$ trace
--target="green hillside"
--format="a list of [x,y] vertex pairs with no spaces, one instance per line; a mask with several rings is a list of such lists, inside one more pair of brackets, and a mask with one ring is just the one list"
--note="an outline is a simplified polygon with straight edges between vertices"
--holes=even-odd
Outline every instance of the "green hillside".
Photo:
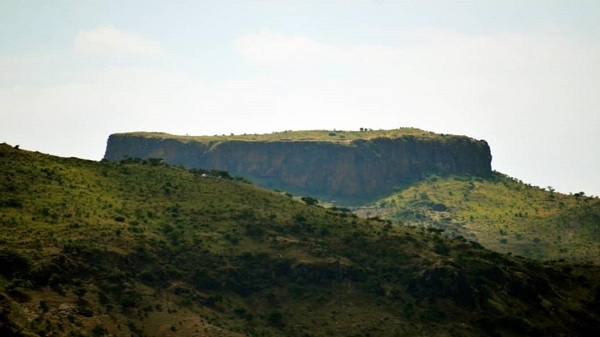
[[600,199],[596,197],[587,197],[583,192],[572,195],[567,195],[556,192],[550,187],[544,189],[526,184],[502,174],[495,172],[491,178],[463,177],[442,177],[432,176],[372,204],[358,209],[357,213],[364,216],[377,216],[394,220],[404,224],[420,227],[443,229],[448,236],[462,236],[469,240],[476,241],[486,247],[502,253],[512,253],[536,259],[562,259],[575,262],[589,262],[600,263]]
[[193,170],[163,165],[159,160],[132,160],[116,163],[61,158],[16,149],[3,143],[0,152],[0,336],[398,336],[408,335],[449,336],[549,336],[580,335],[600,332],[600,270],[597,266],[555,262],[537,262],[520,257],[499,255],[463,238],[448,239],[436,231],[403,226],[376,219],[361,219],[342,209],[326,209],[277,192],[265,190],[229,176],[226,172]]

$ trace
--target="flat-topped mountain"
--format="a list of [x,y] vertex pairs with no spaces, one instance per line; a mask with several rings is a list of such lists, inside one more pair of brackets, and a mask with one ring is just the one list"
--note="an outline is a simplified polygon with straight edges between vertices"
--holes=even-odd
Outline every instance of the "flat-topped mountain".
[[319,198],[341,200],[351,204],[354,200],[389,194],[395,187],[405,185],[429,174],[465,174],[482,177],[491,176],[491,154],[487,142],[462,136],[437,134],[413,128],[402,128],[393,130],[363,131],[292,131],[258,135],[204,136],[178,136],[162,133],[130,133],[114,134],[109,137],[104,159],[116,161],[128,158],[160,158],[170,164],[193,168],[225,170],[236,176],[242,176],[262,186],[289,191],[298,194],[313,195]]

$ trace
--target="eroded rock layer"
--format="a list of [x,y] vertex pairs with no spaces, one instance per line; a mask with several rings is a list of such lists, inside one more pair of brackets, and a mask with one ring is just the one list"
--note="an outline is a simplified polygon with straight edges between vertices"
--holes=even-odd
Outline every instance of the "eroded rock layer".
[[422,137],[407,135],[393,138],[381,137],[336,142],[313,140],[199,140],[161,134],[126,133],[110,135],[104,159],[116,161],[126,158],[160,158],[170,164],[193,168],[224,170],[235,176],[242,176],[262,186],[331,199],[355,199],[388,193],[398,186],[409,183],[428,174],[467,174],[485,177],[491,175],[491,154],[487,142],[462,136],[440,135],[436,137]]

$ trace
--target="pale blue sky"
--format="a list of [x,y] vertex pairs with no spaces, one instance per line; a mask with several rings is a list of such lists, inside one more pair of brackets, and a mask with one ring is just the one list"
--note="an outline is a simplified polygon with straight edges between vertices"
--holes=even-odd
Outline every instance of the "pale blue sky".
[[300,1],[284,0],[238,1],[23,1],[0,1],[0,141],[55,155],[101,160],[109,133],[144,130],[186,134],[260,133],[293,129],[339,129],[417,127],[436,132],[466,135],[489,141],[493,156],[492,168],[529,183],[562,191],[600,195],[600,131],[600,1],[396,1],[388,0]]

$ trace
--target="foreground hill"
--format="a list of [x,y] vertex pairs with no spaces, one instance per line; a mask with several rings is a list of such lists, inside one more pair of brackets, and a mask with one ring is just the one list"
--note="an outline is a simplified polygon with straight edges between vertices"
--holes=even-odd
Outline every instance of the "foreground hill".
[[191,170],[163,165],[159,160],[132,160],[116,163],[61,158],[0,146],[0,336],[50,335],[71,336],[391,336],[403,335],[458,336],[574,336],[600,333],[600,270],[596,266],[553,262],[541,263],[517,257],[500,255],[462,238],[451,240],[435,232],[350,216],[345,210],[306,206],[302,201],[230,178],[226,172]]
[[114,134],[109,137],[105,156],[108,160],[117,161],[127,158],[161,158],[168,163],[189,168],[208,168],[225,170],[236,176],[243,176],[264,187],[285,190],[295,194],[309,195],[346,204],[359,204],[390,193],[395,186],[409,184],[428,174],[467,174],[483,177],[491,175],[491,157],[488,143],[462,136],[442,135],[411,128],[355,132],[339,131],[293,131],[259,135],[197,137],[172,135],[161,133],[136,133]]

